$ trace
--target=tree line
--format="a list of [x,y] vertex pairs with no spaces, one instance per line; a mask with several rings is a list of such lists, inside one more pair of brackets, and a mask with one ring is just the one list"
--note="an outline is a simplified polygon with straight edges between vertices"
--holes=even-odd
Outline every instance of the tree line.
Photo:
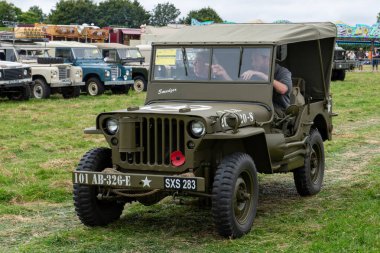
[[12,3],[9,3],[5,0],[0,0],[0,25],[4,26],[15,23],[30,24],[39,23],[67,25],[72,24],[94,24],[101,27],[108,26],[121,26],[134,28],[138,28],[143,24],[158,26],[165,26],[170,23],[175,23],[190,24],[192,18],[202,21],[207,21],[212,20],[217,23],[224,22],[214,9],[208,7],[197,10],[192,10],[184,17],[179,19],[181,12],[174,4],[168,2],[157,4],[152,11],[145,10],[143,6],[136,0],[105,0],[97,3],[92,0],[60,0],[49,14],[45,14],[39,6],[31,6],[28,11],[24,12]]

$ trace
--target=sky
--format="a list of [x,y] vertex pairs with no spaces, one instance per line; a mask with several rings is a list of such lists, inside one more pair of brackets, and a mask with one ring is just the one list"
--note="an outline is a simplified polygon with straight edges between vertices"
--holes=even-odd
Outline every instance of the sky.
[[[175,5],[181,12],[180,17],[186,16],[191,10],[197,10],[206,7],[211,7],[220,15],[223,20],[242,23],[260,19],[266,22],[272,22],[278,20],[288,20],[292,22],[314,22],[332,21],[330,22],[342,21],[348,25],[363,24],[371,25],[375,23],[377,15],[380,11],[380,0],[282,0],[138,0],[147,11],[151,11],[159,3],[164,3],[169,2]],[[46,15],[54,8],[58,0],[6,0],[25,11],[31,6],[38,5]],[[95,0],[96,3],[102,0]]]

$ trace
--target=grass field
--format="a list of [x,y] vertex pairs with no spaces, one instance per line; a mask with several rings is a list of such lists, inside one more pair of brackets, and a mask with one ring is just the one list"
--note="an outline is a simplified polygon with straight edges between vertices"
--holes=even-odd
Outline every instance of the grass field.
[[0,101],[0,252],[380,252],[380,73],[348,73],[346,81],[332,83],[332,92],[334,100],[334,111],[340,115],[334,118],[334,140],[325,143],[326,155],[326,170],[323,191],[315,197],[301,198],[296,192],[291,174],[261,175],[258,213],[252,231],[243,238],[236,240],[226,240],[216,234],[209,209],[201,209],[190,199],[185,199],[185,205],[176,205],[170,197],[150,208],[136,203],[127,205],[120,220],[104,228],[88,228],[83,226],[76,217],[72,203],[71,185],[71,173],[84,153],[91,148],[106,145],[102,136],[83,135],[83,129],[94,125],[97,113],[143,103],[145,94],[113,95],[107,94],[94,98],[86,96],[71,100],[65,100],[58,96],[43,101],[33,100],[25,102]]

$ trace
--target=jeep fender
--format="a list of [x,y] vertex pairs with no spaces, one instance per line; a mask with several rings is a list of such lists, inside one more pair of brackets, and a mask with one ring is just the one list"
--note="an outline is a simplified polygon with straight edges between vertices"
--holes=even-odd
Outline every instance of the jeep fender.
[[[272,169],[270,153],[268,148],[266,135],[264,129],[260,128],[250,127],[246,127],[244,128],[240,128],[237,133],[232,133],[231,131],[225,132],[220,132],[211,134],[207,134],[204,138],[204,140],[213,140],[219,143],[234,143],[233,145],[240,141],[241,152],[245,152],[251,156],[255,163],[258,172],[263,173],[269,174],[273,173]],[[223,145],[217,145],[223,149]]]

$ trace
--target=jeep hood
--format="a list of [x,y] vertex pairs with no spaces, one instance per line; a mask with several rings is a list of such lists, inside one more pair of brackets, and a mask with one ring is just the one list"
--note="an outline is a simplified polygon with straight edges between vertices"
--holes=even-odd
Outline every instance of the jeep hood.
[[188,103],[174,102],[170,103],[154,103],[138,107],[132,107],[124,110],[114,111],[114,113],[146,114],[181,115],[185,115],[199,117],[206,119],[215,116],[220,116],[226,113],[236,113],[240,117],[249,121],[264,122],[270,120],[272,113],[271,107],[265,104],[252,102],[250,103],[234,103],[228,102],[224,103],[218,102],[194,102]]

